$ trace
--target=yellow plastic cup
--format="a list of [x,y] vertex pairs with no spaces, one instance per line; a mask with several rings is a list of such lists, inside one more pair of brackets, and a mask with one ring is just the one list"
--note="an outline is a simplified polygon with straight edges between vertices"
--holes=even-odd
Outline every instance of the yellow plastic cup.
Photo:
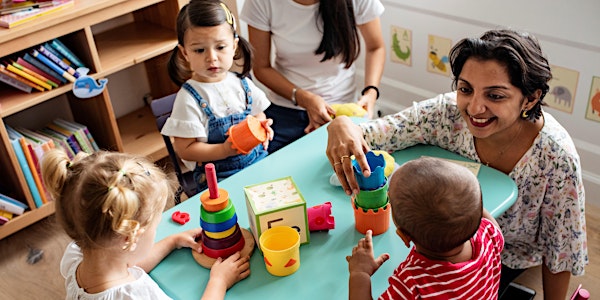
[[300,257],[299,253],[300,237],[299,232],[289,226],[277,226],[264,231],[259,238],[259,244],[263,254],[267,271],[274,276],[287,276],[292,274],[297,271],[300,265]]

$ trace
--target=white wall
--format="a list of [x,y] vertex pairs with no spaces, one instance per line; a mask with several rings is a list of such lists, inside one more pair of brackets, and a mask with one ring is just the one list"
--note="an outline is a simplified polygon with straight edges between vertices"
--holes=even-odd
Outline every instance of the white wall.
[[[574,108],[571,114],[550,108],[544,108],[549,112],[568,130],[573,138],[581,158],[588,203],[600,204],[600,155],[600,123],[585,119],[592,76],[600,76],[600,1],[596,0],[581,0],[571,3],[563,1],[530,0],[526,1],[516,0],[497,1],[487,0],[474,1],[470,0],[381,0],[386,9],[381,21],[382,28],[388,51],[387,60],[381,86],[382,97],[378,102],[379,107],[384,114],[393,113],[412,103],[451,90],[451,79],[445,76],[428,72],[426,68],[428,38],[429,34],[452,39],[453,44],[463,38],[478,36],[490,29],[505,27],[528,31],[539,39],[543,49],[551,64],[579,71],[579,80],[574,101]],[[412,67],[390,61],[391,43],[391,25],[411,29],[413,50]],[[362,58],[358,63],[358,82],[362,82],[363,64]],[[247,37],[246,24],[241,23],[241,35]],[[237,0],[238,7],[241,11],[244,0]]]
[[[382,28],[388,49],[388,56],[381,87],[383,97],[379,103],[381,109],[384,114],[395,112],[415,101],[450,90],[451,79],[442,75],[431,73],[426,70],[427,39],[429,34],[452,39],[453,43],[465,37],[477,36],[490,29],[505,27],[528,31],[538,38],[551,64],[579,71],[579,80],[574,101],[574,108],[571,114],[547,107],[545,109],[558,119],[569,132],[573,138],[581,158],[588,203],[600,204],[600,152],[600,141],[599,137],[600,123],[585,119],[592,76],[600,76],[600,19],[600,0],[584,0],[571,3],[555,1],[531,0],[527,1],[509,0],[505,1],[433,0],[382,0],[386,10],[382,18]],[[413,57],[411,66],[391,62],[389,58],[392,25],[412,30]]]

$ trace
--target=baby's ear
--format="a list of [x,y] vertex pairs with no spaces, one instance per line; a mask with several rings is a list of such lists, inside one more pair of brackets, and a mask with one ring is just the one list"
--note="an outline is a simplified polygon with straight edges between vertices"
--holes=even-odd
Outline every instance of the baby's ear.
[[401,228],[399,226],[396,230],[397,235],[401,238],[407,248],[410,248],[410,243],[412,240],[410,237],[410,236],[403,232]]

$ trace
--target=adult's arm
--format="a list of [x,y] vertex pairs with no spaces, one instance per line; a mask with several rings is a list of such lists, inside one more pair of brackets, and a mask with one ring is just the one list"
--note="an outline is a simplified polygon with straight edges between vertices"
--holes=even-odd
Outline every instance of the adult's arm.
[[254,55],[253,68],[254,76],[263,84],[274,92],[283,97],[292,100],[293,89],[297,88],[295,97],[297,105],[307,110],[309,118],[309,124],[305,131],[309,132],[330,121],[332,116],[335,112],[324,100],[321,96],[315,94],[297,87],[285,77],[271,66],[271,32],[263,31],[249,25],[248,28],[249,40],[254,49],[255,57]]
[[[369,86],[374,86],[379,88],[380,82],[384,68],[385,58],[385,45],[381,29],[380,18],[377,18],[369,22],[358,26],[365,44],[365,66],[364,87]],[[377,92],[373,89],[369,89],[359,99],[358,104],[366,108],[371,118],[374,116],[375,102],[377,99]]]
[[327,126],[328,134],[328,141],[326,154],[346,194],[358,194],[359,187],[353,172],[350,156],[354,155],[366,177],[370,176],[370,171],[365,153],[370,150],[364,138],[362,129],[346,116],[341,116],[336,118]]

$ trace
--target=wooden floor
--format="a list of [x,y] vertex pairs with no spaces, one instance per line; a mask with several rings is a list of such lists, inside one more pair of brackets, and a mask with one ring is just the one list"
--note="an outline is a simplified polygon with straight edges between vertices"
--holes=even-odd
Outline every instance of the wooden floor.
[[[5,299],[33,300],[44,299],[65,299],[64,281],[59,271],[60,259],[69,239],[54,223],[52,216],[0,241],[0,298]],[[586,275],[572,278],[569,291],[573,291],[581,283],[593,295],[600,296],[600,234],[600,207],[588,205],[586,209],[589,256],[590,263],[586,268]],[[519,277],[516,281],[537,291],[536,300],[543,300],[543,293],[541,287],[541,268],[538,267],[527,271]],[[27,263],[27,259],[30,249],[43,249],[43,258],[34,264]],[[340,282],[341,285],[347,282]]]

